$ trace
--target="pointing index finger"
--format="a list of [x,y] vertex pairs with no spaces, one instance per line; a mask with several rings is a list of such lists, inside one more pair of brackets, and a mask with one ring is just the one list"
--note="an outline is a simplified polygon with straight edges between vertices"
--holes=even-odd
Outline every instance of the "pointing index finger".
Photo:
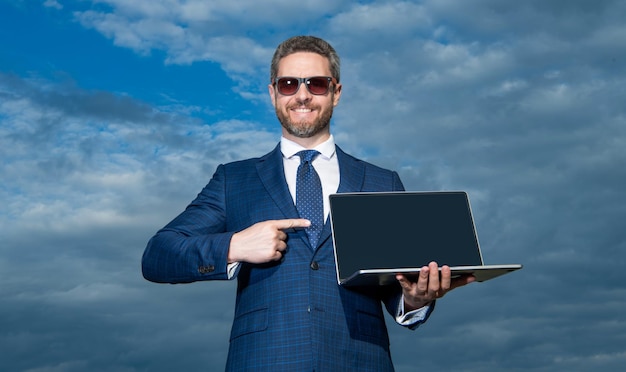
[[305,228],[310,226],[310,221],[306,219],[285,219],[281,220],[276,220],[276,227],[279,229],[283,230],[293,228]]

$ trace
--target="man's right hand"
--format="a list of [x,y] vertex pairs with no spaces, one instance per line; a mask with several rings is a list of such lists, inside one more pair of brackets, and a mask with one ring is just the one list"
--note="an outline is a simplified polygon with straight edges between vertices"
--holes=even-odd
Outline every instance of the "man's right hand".
[[281,220],[270,220],[257,223],[233,235],[231,241],[228,256],[228,263],[238,262],[263,263],[280,260],[285,252],[287,245],[286,243],[287,235],[284,230],[294,228],[305,228],[310,226],[310,221],[305,219],[285,219]]

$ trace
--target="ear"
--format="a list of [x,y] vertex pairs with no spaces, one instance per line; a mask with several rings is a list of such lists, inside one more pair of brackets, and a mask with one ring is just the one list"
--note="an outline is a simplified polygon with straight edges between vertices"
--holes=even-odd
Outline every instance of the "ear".
[[333,95],[333,106],[337,106],[339,102],[341,94],[342,89],[342,85],[339,83],[337,83],[334,88]]
[[273,84],[269,84],[268,87],[269,94],[271,99],[271,102],[274,107],[276,107],[276,93]]

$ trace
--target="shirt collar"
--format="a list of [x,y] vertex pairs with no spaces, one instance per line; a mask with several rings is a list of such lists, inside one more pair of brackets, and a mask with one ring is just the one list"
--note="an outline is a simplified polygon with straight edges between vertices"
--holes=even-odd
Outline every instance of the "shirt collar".
[[[285,158],[289,158],[293,157],[296,153],[303,150],[307,150],[306,148],[284,137],[281,137],[280,144],[282,153]],[[332,158],[335,154],[335,144],[333,135],[329,135],[329,139],[313,148],[314,149],[320,152],[321,156],[328,160]]]

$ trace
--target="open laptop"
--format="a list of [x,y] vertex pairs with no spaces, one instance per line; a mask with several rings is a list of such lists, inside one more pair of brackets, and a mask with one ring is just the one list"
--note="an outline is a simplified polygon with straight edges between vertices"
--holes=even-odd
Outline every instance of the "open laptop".
[[484,265],[467,193],[462,191],[439,191],[435,192],[383,192],[330,194],[330,210],[338,283],[344,286],[386,285],[396,283],[395,273],[417,275],[422,267],[434,260],[441,266],[448,265],[451,269],[453,277],[468,274],[474,275],[479,283],[522,268],[520,264],[494,265]]

